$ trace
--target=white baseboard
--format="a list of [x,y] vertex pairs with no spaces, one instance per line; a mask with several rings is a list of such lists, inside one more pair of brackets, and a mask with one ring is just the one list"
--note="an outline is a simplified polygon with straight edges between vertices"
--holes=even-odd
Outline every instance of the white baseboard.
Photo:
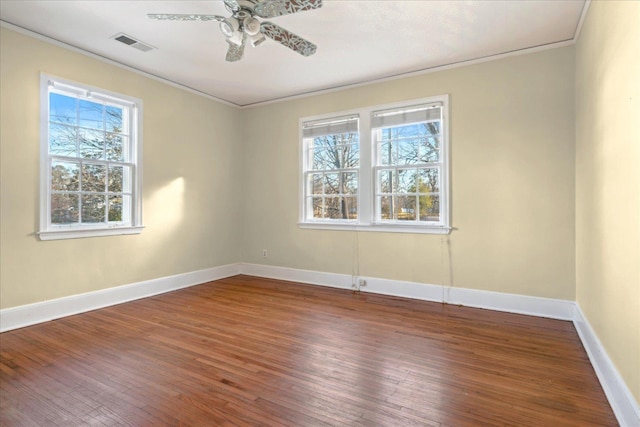
[[240,274],[244,274],[252,276],[282,280],[346,289],[351,289],[351,276],[342,274],[328,273],[282,267],[278,267],[256,264],[240,263]]
[[575,311],[574,324],[593,367],[620,425],[624,427],[640,427],[640,407],[627,386],[621,377],[600,341],[581,310],[579,305],[576,302]]
[[[368,292],[436,302],[441,302],[472,307],[565,320],[573,320],[575,303],[571,301],[485,291],[461,288],[454,288],[445,286],[360,276],[356,279],[365,279],[367,284],[359,289],[363,292]],[[241,265],[242,274],[348,289],[352,288],[352,275],[329,273],[246,263]]]
[[97,309],[151,296],[240,274],[240,264],[231,264],[222,266],[135,283],[41,302],[0,310],[0,332],[3,332],[36,324]]
[[461,288],[445,287],[444,294],[445,294],[444,303],[487,309],[497,311],[563,320],[573,320],[575,303],[573,301],[521,295],[479,290]]

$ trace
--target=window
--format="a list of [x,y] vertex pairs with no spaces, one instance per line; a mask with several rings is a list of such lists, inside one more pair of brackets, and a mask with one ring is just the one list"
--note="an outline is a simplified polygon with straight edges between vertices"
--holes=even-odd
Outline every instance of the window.
[[373,111],[371,121],[375,158],[375,221],[387,222],[404,221],[420,223],[440,223],[440,179],[442,168],[440,149],[442,114],[442,103],[434,103],[397,109]]
[[390,231],[444,234],[449,232],[448,185],[448,96],[441,96],[398,104],[365,108],[359,110],[322,117],[301,119],[302,159],[302,172],[300,226],[311,228],[356,229],[371,231]]
[[41,79],[41,216],[39,237],[43,240],[72,238],[120,234],[132,234],[141,232],[141,147],[139,119],[142,107],[140,100],[69,82],[43,75]]

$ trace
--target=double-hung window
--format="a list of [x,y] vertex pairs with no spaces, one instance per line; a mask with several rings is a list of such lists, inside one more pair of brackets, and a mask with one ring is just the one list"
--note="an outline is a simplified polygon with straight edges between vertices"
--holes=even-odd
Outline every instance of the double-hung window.
[[42,240],[59,239],[121,234],[132,234],[141,232],[141,155],[140,122],[142,103],[137,99],[43,75],[41,79],[41,214],[39,235]]
[[386,223],[412,223],[416,225],[441,225],[441,189],[440,183],[443,170],[441,151],[442,102],[373,111],[371,115],[371,123],[375,160],[374,170],[375,184],[375,221]]
[[448,96],[441,96],[395,104],[371,107],[324,117],[301,119],[302,159],[302,172],[300,226],[310,228],[357,229],[368,231],[387,231],[444,234],[449,232]]

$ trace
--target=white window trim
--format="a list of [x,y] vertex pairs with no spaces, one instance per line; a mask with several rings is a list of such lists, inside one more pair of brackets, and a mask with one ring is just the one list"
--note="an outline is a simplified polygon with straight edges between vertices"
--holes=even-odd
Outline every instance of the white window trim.
[[[143,105],[140,99],[52,76],[42,73],[40,80],[40,217],[39,230],[37,234],[40,240],[55,240],[120,235],[140,234],[143,229],[142,220],[142,131]],[[48,88],[51,83],[62,86],[71,92],[74,88],[79,95],[91,94],[92,98],[123,101],[131,104],[137,117],[131,124],[131,160],[135,159],[132,176],[132,208],[130,224],[118,224],[52,225],[50,221],[51,187],[49,168],[49,92]]]
[[[299,118],[299,212],[298,227],[305,229],[318,229],[375,232],[384,232],[426,234],[449,234],[451,230],[450,205],[451,201],[450,186],[451,167],[450,162],[450,148],[449,129],[450,125],[449,102],[449,95],[437,96],[379,105],[315,116]],[[441,153],[442,163],[444,170],[440,177],[441,197],[440,205],[442,221],[438,224],[420,224],[388,221],[376,222],[374,212],[374,187],[375,183],[374,168],[375,163],[370,116],[373,111],[423,104],[435,103],[442,102],[442,137],[443,141]],[[358,193],[358,220],[346,220],[324,219],[315,220],[306,218],[305,203],[305,183],[306,153],[304,139],[302,131],[304,123],[351,115],[359,115],[360,167]]]

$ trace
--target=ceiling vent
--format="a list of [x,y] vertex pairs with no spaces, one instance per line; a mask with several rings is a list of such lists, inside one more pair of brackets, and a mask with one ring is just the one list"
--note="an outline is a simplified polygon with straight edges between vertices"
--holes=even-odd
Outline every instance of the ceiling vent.
[[148,44],[142,42],[122,33],[121,33],[111,37],[115,40],[144,52],[146,52],[155,49],[154,47]]

